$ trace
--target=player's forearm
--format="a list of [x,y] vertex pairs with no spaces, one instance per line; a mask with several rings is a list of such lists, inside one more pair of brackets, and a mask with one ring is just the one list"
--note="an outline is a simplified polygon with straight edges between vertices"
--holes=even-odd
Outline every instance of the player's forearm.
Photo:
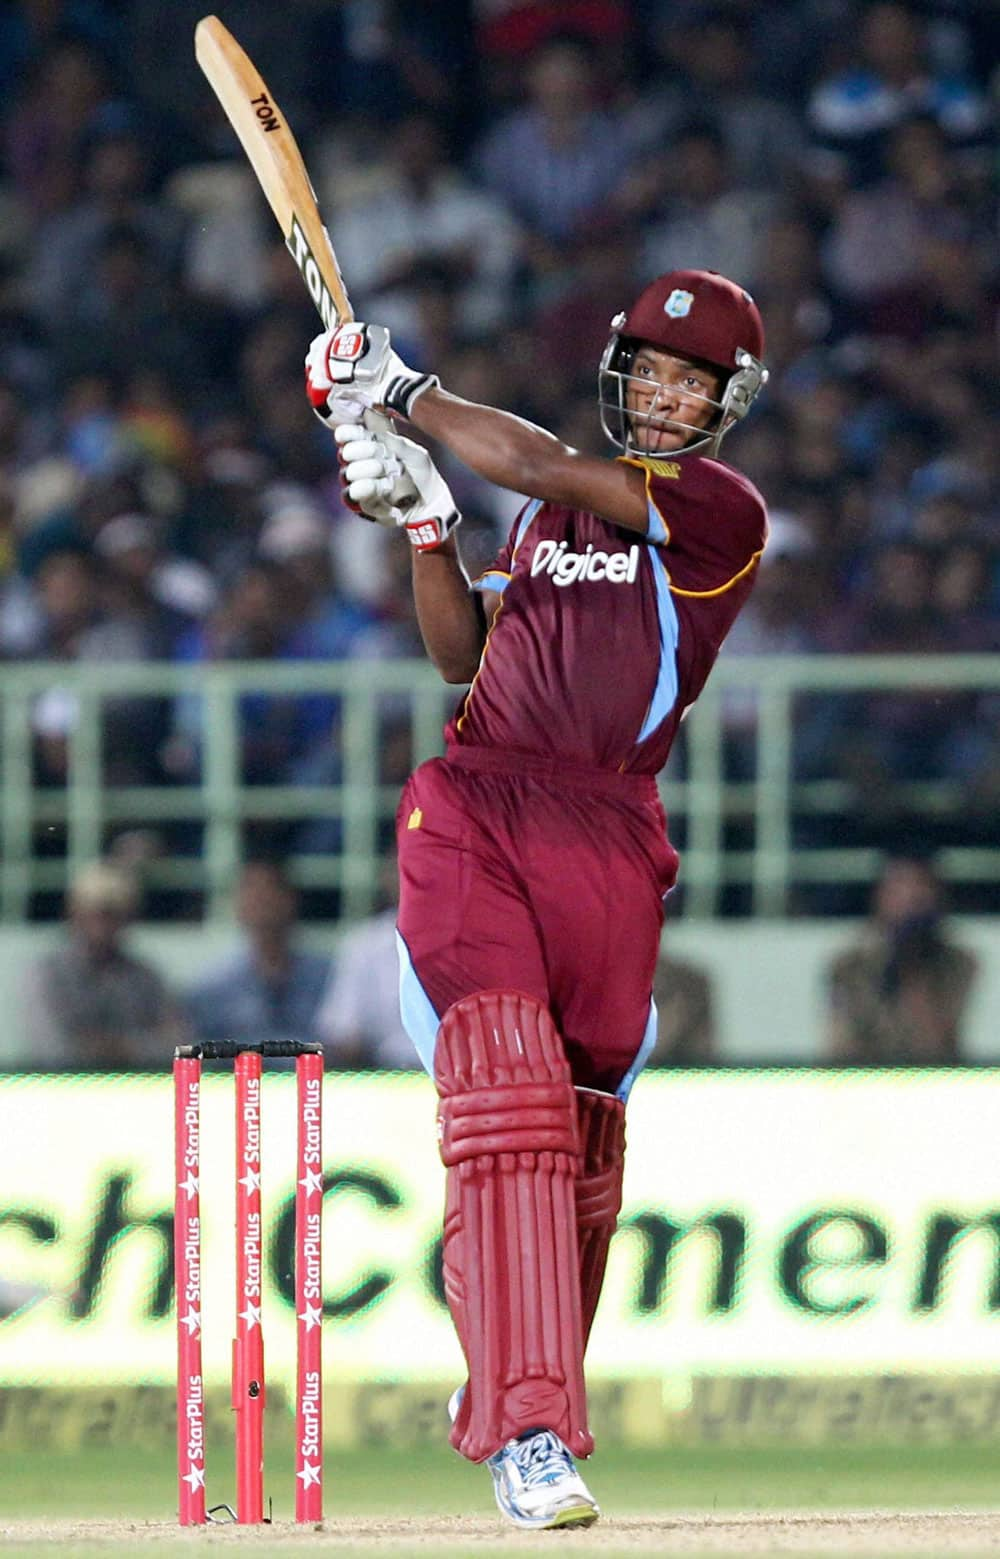
[[533,496],[544,496],[536,490],[539,483],[544,483],[550,471],[554,457],[568,457],[572,452],[553,435],[519,417],[495,408],[467,401],[439,388],[428,390],[414,402],[411,419],[418,428],[442,443],[471,470],[494,484]]
[[485,622],[479,598],[472,592],[454,538],[450,537],[441,547],[429,552],[412,551],[412,574],[414,599],[418,624],[428,655],[446,682],[458,684],[470,683],[476,673],[485,639]]
[[508,412],[464,400],[439,388],[429,388],[413,402],[410,417],[415,426],[444,445],[471,470],[489,482],[533,498],[592,511],[609,520],[644,534],[648,523],[643,474],[620,463],[577,452],[550,433]]

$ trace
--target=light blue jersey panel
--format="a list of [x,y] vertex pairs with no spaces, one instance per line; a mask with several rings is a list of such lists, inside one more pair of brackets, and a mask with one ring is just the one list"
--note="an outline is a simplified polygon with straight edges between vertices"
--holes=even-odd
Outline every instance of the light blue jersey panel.
[[434,1074],[434,1058],[437,1034],[440,1020],[416,973],[405,941],[397,929],[396,938],[399,967],[400,1012],[403,1025],[416,1050],[422,1064],[433,1080]]
[[657,680],[649,707],[637,740],[638,744],[645,741],[669,715],[677,699],[679,683],[677,663],[677,652],[679,636],[679,623],[666,568],[655,547],[651,546],[647,551],[654,578],[659,622],[660,656]]
[[[510,574],[488,570],[473,582],[469,588],[476,591],[493,591],[502,595],[510,582]],[[534,499],[527,504],[522,514],[512,548],[512,565],[518,549],[531,523],[542,507],[542,500]]]
[[633,1062],[616,1090],[616,1096],[625,1102],[637,1077],[643,1068],[656,1042],[658,1023],[658,1016],[655,1002],[651,997],[649,1015],[644,1035]]

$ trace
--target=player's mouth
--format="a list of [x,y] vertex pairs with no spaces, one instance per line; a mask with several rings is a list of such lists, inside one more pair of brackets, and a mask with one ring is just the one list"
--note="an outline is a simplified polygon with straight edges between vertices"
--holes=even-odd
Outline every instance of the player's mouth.
[[684,445],[692,435],[692,430],[658,417],[649,420],[641,414],[636,418],[633,428],[633,441],[636,446],[649,453],[676,450]]

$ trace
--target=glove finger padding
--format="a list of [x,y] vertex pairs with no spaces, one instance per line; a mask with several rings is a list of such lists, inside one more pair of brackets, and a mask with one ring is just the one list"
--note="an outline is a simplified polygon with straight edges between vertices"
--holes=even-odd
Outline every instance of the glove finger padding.
[[395,525],[405,529],[409,542],[420,552],[437,549],[460,521],[451,493],[425,448],[393,431],[390,422],[379,413],[368,412],[364,425],[353,419],[334,428],[345,503],[365,517],[388,527]]
[[405,509],[400,521],[406,530],[410,543],[418,551],[435,551],[461,521],[450,490],[434,464],[427,450],[420,445],[394,432],[387,432],[381,436],[387,450],[399,460],[415,489],[415,498]]
[[[352,501],[362,506],[369,504],[374,500],[380,501],[388,498],[393,486],[391,478],[369,479],[349,476],[346,488],[347,494]],[[394,526],[398,523],[393,515],[392,522]]]
[[385,460],[376,458],[348,459],[344,465],[344,471],[347,482],[351,484],[365,479],[372,480],[383,494],[391,491],[396,473],[392,471]]
[[338,457],[345,466],[355,462],[384,461],[388,453],[383,445],[376,440],[369,437],[364,439],[355,439],[342,445]]
[[397,457],[389,453],[382,439],[357,421],[338,425],[334,432],[341,471],[341,485],[345,504],[367,519],[391,529],[403,523],[401,505],[413,501],[416,491]]

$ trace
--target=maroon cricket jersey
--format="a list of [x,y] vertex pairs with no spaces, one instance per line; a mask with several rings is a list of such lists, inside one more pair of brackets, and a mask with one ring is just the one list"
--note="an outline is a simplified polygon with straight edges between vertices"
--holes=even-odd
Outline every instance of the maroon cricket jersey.
[[586,768],[655,774],[666,762],[680,719],[701,690],[726,635],[752,587],[767,530],[765,502],[750,480],[716,460],[690,455],[677,460],[628,461],[645,469],[649,520],[646,537],[583,511],[533,499],[521,512],[505,548],[472,588],[503,593],[476,677],[446,734],[449,742],[546,757]]

